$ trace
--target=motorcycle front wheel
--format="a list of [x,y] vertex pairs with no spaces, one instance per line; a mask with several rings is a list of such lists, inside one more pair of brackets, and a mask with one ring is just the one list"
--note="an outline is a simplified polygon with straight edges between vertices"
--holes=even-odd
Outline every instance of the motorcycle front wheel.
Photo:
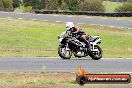
[[58,48],[58,53],[61,58],[66,59],[70,59],[72,55],[72,53],[70,49],[69,50],[65,49],[67,48],[60,45]]
[[94,60],[98,60],[102,58],[103,51],[102,50],[99,46],[97,46],[98,52],[93,52],[95,51],[90,52],[89,56]]

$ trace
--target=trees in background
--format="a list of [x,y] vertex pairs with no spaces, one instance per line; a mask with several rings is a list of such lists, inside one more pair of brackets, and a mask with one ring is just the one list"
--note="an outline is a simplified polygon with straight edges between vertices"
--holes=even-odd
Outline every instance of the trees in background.
[[13,0],[13,8],[16,8],[20,6],[21,3],[22,5],[22,1],[20,0]]
[[44,7],[40,7],[43,9],[50,10],[58,10],[58,9],[60,5],[60,4],[59,0],[46,0],[45,5],[45,9]]
[[100,12],[104,12],[105,11],[104,7],[102,3],[102,0],[83,0],[79,5],[79,9],[82,11],[87,11]]
[[80,11],[78,10],[87,11],[104,11],[104,8],[102,4],[102,0],[23,0],[24,6],[32,6],[33,9],[38,9],[53,10],[61,10],[76,11]]
[[124,4],[120,6],[115,9],[115,12],[132,12],[132,2],[127,3],[129,2],[124,2],[126,3],[122,3]]
[[8,11],[13,10],[13,0],[0,0],[0,9],[3,10]]
[[64,0],[64,3],[66,3],[67,7],[68,10],[73,11],[78,11],[79,9],[79,5],[81,1],[82,0]]
[[33,9],[38,9],[53,10],[66,10],[75,11],[79,10],[79,7],[78,6],[80,2],[80,0],[23,0],[24,7],[25,6],[32,6]]
[[30,6],[32,6],[33,9],[35,9],[39,8],[41,4],[41,0],[23,0],[23,4],[25,7]]
[[41,9],[52,10],[61,10],[76,11],[80,11],[78,10],[87,11],[104,11],[104,8],[102,4],[102,0],[46,0],[44,1],[45,3],[44,4],[46,5],[42,6],[41,5]]
[[[21,5],[25,7],[25,12],[26,11],[29,11],[27,10],[26,9],[29,9],[31,13],[32,8],[33,9],[37,9],[52,10],[59,10],[74,11],[85,11],[100,12],[104,12],[105,10],[105,9],[103,5],[103,1],[107,1],[105,0],[0,0],[0,10],[8,11],[12,11],[14,7],[15,8],[21,7],[19,6]],[[132,4],[128,3],[124,3],[123,5],[115,9],[117,10],[114,11],[119,12],[128,11],[132,11],[131,9]],[[110,1],[132,1],[130,0],[107,0]]]

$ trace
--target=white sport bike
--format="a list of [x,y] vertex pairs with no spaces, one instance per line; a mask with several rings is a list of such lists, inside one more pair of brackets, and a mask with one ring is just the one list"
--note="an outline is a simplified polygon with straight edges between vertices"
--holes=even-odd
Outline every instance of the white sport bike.
[[88,51],[88,50],[85,43],[80,41],[76,38],[74,37],[75,38],[68,36],[70,35],[66,32],[63,32],[58,38],[60,42],[60,44],[58,48],[58,53],[61,58],[66,59],[70,59],[73,53],[74,55],[74,56],[79,58],[88,56],[89,55],[92,59],[97,60],[101,59],[102,57],[102,50],[99,46],[99,45],[101,42],[101,38],[98,36],[90,36],[88,40],[90,43],[90,51]]

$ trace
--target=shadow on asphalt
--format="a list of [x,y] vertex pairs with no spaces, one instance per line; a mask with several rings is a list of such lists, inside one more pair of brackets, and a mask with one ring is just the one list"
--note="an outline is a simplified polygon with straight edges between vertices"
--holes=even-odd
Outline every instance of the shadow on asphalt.
[[64,59],[60,58],[62,60],[73,60],[71,61],[76,60],[84,60],[95,61],[99,61],[103,59],[97,60],[95,60],[88,58],[89,59],[85,58],[79,58],[75,59],[77,58],[68,59]]

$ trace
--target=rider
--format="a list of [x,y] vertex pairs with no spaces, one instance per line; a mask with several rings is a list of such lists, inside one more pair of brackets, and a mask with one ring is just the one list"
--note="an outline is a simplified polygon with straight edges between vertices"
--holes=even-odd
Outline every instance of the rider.
[[67,24],[66,22],[66,30],[71,32],[72,35],[76,34],[81,36],[78,37],[78,41],[79,40],[85,43],[88,50],[90,50],[90,44],[88,40],[89,36],[88,38],[88,35],[79,28],[76,28],[72,22],[68,22]]

